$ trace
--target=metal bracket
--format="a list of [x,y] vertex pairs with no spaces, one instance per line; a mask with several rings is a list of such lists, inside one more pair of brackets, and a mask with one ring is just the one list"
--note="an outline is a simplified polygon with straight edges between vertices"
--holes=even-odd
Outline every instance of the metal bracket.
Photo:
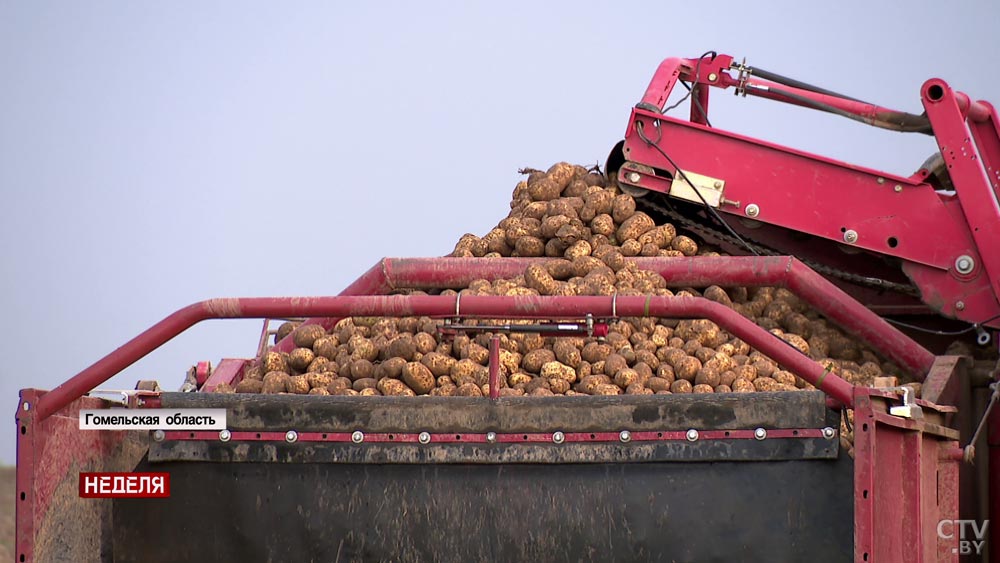
[[903,418],[914,419],[923,419],[923,412],[920,406],[916,404],[913,387],[905,386],[885,388],[886,391],[894,391],[903,393],[903,405],[890,407],[889,415],[896,416]]

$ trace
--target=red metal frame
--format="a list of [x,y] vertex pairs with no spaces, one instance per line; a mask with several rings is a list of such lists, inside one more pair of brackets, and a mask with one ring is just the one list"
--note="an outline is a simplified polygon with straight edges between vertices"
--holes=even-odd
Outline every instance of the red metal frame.
[[[1000,237],[1000,130],[996,110],[986,102],[973,102],[938,78],[927,81],[922,89],[922,101],[957,193],[939,193],[926,181],[930,173],[924,169],[907,178],[838,161],[709,127],[700,119],[682,120],[659,113],[678,79],[698,84],[698,98],[707,111],[708,87],[737,88],[739,92],[804,106],[802,101],[776,93],[776,89],[831,106],[875,123],[893,122],[902,112],[753,78],[731,76],[732,56],[720,55],[712,59],[666,59],[657,70],[641,102],[633,111],[625,134],[625,160],[644,166],[626,165],[619,170],[619,182],[669,194],[675,169],[659,152],[639,137],[639,125],[685,171],[723,180],[725,200],[739,203],[719,206],[719,212],[783,227],[841,243],[848,228],[858,233],[853,246],[902,260],[903,270],[920,289],[924,303],[946,316],[1000,328],[1000,255],[991,248]],[[955,265],[959,256],[970,256],[976,265],[967,275],[958,272]],[[751,217],[746,209],[752,202],[760,211]],[[664,171],[670,176],[661,176],[643,166]],[[628,178],[638,173],[639,181]]]
[[[937,537],[938,522],[959,518],[959,469],[961,458],[958,441],[941,435],[936,428],[924,422],[892,416],[887,413],[887,401],[896,398],[876,389],[857,387],[855,391],[854,431],[855,473],[855,561],[904,562],[958,561],[958,536],[950,539]],[[939,409],[947,413],[955,409],[946,407]]]
[[[108,408],[109,403],[101,398],[81,397],[64,406],[57,415],[45,418],[39,417],[36,408],[45,392],[32,389],[22,390],[16,418],[18,430],[16,478],[17,491],[16,504],[15,561],[34,562],[35,543],[40,533],[51,536],[52,530],[44,530],[44,522],[51,511],[67,510],[77,501],[88,505],[75,504],[75,508],[90,512],[98,510],[97,503],[104,502],[91,499],[80,501],[76,499],[78,471],[108,471],[133,469],[121,465],[119,452],[128,433],[115,431],[99,432],[79,430],[79,410],[84,409]],[[66,488],[71,491],[70,499],[63,495],[56,505],[56,492]],[[81,521],[90,522],[81,511]]]
[[38,419],[45,419],[190,327],[203,320],[229,318],[256,318],[298,316],[352,317],[361,316],[404,316],[510,318],[581,318],[589,314],[597,318],[627,317],[694,318],[709,319],[843,404],[851,406],[853,386],[830,372],[777,337],[728,307],[703,298],[644,296],[578,296],[574,297],[506,296],[397,296],[351,296],[296,298],[230,298],[202,301],[178,310],[42,397],[35,408]]
[[[934,363],[934,355],[925,348],[859,303],[823,277],[793,257],[698,257],[694,258],[630,258],[641,268],[658,272],[674,287],[705,287],[709,285],[761,287],[769,286],[786,288],[848,332],[864,341],[918,379],[922,379]],[[467,287],[472,280],[512,278],[523,273],[528,265],[551,260],[536,258],[507,258],[500,260],[485,258],[383,258],[340,295],[357,295],[360,290],[368,294],[386,294],[399,289],[442,289]],[[339,318],[310,318],[307,323],[318,323],[328,329],[333,327]],[[277,351],[289,351],[295,346],[290,336],[276,344]]]

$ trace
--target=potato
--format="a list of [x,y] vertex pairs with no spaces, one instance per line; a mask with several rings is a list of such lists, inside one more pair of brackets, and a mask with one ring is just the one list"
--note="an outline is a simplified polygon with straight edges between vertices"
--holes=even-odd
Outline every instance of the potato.
[[364,359],[358,359],[351,362],[349,372],[347,375],[353,380],[374,377],[375,369],[371,361]]
[[618,229],[616,233],[617,240],[622,241],[633,239],[637,239],[642,235],[656,226],[654,221],[645,212],[636,212],[625,220]]
[[683,255],[688,257],[696,255],[698,251],[698,247],[696,242],[687,236],[681,235],[672,239],[671,244],[670,242],[671,249],[682,253]]
[[334,380],[334,376],[328,373],[318,373],[312,372],[305,375],[307,383],[309,384],[310,388],[326,387]]
[[553,351],[558,361],[575,369],[579,366],[582,361],[580,350],[571,342],[565,339],[560,339],[555,342],[553,346]]
[[544,266],[537,264],[531,264],[525,271],[525,282],[528,287],[537,291],[542,295],[552,295],[553,291],[557,284],[556,280],[548,273]]
[[467,358],[480,365],[485,365],[488,363],[489,355],[489,350],[486,348],[472,341],[467,348]]
[[702,367],[701,363],[697,358],[690,356],[685,356],[679,360],[674,366],[675,374],[678,379],[686,380],[690,382],[693,382],[698,372]]
[[435,377],[442,376],[450,374],[453,365],[455,364],[456,360],[450,356],[445,355],[437,352],[429,352],[422,357],[420,362],[428,368]]
[[694,381],[695,385],[704,384],[713,387],[713,388],[721,384],[721,374],[717,368],[711,367],[704,367],[697,372]]
[[614,383],[620,387],[626,388],[635,383],[639,383],[639,374],[633,369],[629,368],[625,368],[618,371],[614,377]]
[[608,237],[616,233],[615,222],[611,215],[604,213],[601,214],[597,215],[590,221],[590,226],[592,233]]
[[286,373],[279,371],[273,371],[266,374],[262,381],[262,392],[269,394],[286,392],[288,379],[291,377]]
[[564,394],[570,390],[571,382],[565,379],[555,378],[549,379],[550,386],[550,390],[555,394]]
[[[300,347],[292,350],[289,354],[288,359],[288,364],[294,369],[301,372],[305,372],[315,357],[315,356],[311,348]],[[309,325],[313,327],[318,325]]]
[[567,259],[572,260],[578,257],[589,256],[592,250],[590,243],[586,240],[579,240],[567,248],[564,254]]
[[469,359],[463,359],[458,361],[452,366],[450,375],[453,381],[459,385],[466,382],[470,382],[477,383],[482,366]]
[[[621,224],[634,215],[636,211],[636,203],[632,196],[625,194],[619,194],[613,199],[612,206],[612,216],[615,222]],[[638,238],[636,237],[628,237],[631,238]]]
[[276,331],[274,339],[275,343],[279,342],[285,338],[290,334],[298,327],[300,323],[286,321],[281,324]]
[[533,379],[531,375],[521,372],[510,374],[507,378],[508,386],[513,387],[523,385],[525,385]]
[[401,357],[393,357],[381,362],[375,366],[374,377],[377,379],[388,378],[397,379],[401,376],[402,370],[407,362],[407,360]]
[[418,362],[408,362],[404,367],[402,371],[402,381],[418,395],[428,394],[434,387],[436,382],[434,376],[426,366]]
[[741,378],[736,378],[731,385],[731,387],[733,392],[741,393],[754,392],[756,391],[754,384],[748,380]]
[[622,394],[622,389],[618,386],[614,384],[598,384],[594,390],[593,395],[617,395]]
[[773,391],[778,391],[780,384],[775,380],[769,377],[759,377],[754,380],[752,384],[756,390],[760,392]]
[[671,384],[670,389],[671,393],[691,393],[693,388],[693,387],[690,381],[683,379],[678,379]]
[[545,242],[541,239],[537,237],[528,236],[524,236],[517,239],[513,247],[512,255],[522,257],[540,257],[545,255]]
[[370,388],[377,388],[377,381],[373,378],[364,378],[353,381],[352,388],[356,391],[360,392],[365,389]]
[[404,382],[397,379],[386,378],[378,381],[376,387],[379,392],[386,396],[414,396],[416,393],[405,384]]
[[310,395],[318,395],[327,396],[331,394],[326,388],[320,387],[318,388],[311,388],[308,393]]
[[591,342],[584,346],[581,352],[581,359],[592,364],[595,362],[605,360],[612,353],[611,348],[607,343]]
[[662,391],[666,390],[669,391],[672,382],[662,378],[658,377],[651,377],[646,383],[646,387],[655,392]]
[[453,396],[457,390],[457,386],[451,383],[449,383],[444,385],[440,385],[431,390],[429,394],[431,396]]
[[245,378],[236,385],[234,389],[236,393],[262,393],[264,385],[262,380],[254,379],[247,379]]
[[550,361],[542,365],[540,372],[540,376],[547,378],[565,379],[570,382],[575,382],[577,377],[576,370],[570,366],[557,361]]
[[316,340],[327,336],[327,332],[321,325],[315,324],[303,324],[296,328],[292,333],[293,341],[297,347],[311,348]]
[[620,250],[621,254],[626,257],[634,257],[640,254],[642,246],[636,239],[628,239],[621,243]]
[[523,369],[531,373],[539,374],[543,365],[548,362],[555,361],[556,357],[555,353],[549,349],[542,348],[537,350],[532,351],[524,355],[521,365]]
[[707,393],[714,393],[715,391],[713,387],[709,385],[705,384],[695,384],[692,389],[692,393],[698,394]]
[[310,391],[310,386],[305,376],[290,376],[286,381],[286,391],[290,393],[299,394],[306,394]]
[[270,372],[287,372],[289,367],[284,356],[280,353],[273,351],[269,351],[264,354],[261,363],[261,371],[266,374]]

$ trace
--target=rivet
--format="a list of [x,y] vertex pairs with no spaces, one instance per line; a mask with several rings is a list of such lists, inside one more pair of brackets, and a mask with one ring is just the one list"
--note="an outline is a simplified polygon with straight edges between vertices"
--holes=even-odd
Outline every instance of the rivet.
[[165,438],[165,432],[162,430],[154,430],[152,434],[153,440],[157,442],[162,442]]
[[715,182],[714,180],[713,186],[714,188],[719,189],[722,187],[722,182],[717,180]]
[[561,444],[564,442],[565,438],[564,433],[560,431],[555,431],[557,432],[554,432],[552,437],[552,441],[557,444]]
[[755,439],[759,440],[763,440],[766,439],[767,435],[767,431],[763,428],[758,428],[754,430],[754,435]]
[[826,427],[822,429],[822,431],[823,436],[827,439],[832,439],[835,435],[835,430],[831,427]]
[[856,243],[858,239],[858,233],[852,229],[848,229],[848,230],[844,232],[843,238],[845,242],[852,244]]
[[364,440],[364,433],[360,431],[354,431],[351,436],[351,439],[353,443],[362,443]]
[[751,203],[746,206],[745,211],[746,215],[750,217],[758,217],[760,210],[759,205]]
[[902,186],[897,184],[897,185],[894,186],[894,191],[898,193],[902,191]]
[[419,443],[423,444],[427,444],[430,442],[431,438],[430,434],[428,432],[424,431],[425,432],[421,432],[418,436],[418,439]]
[[286,442],[291,443],[297,442],[298,436],[297,432],[293,430],[290,430],[286,432],[285,437]]
[[876,181],[880,185],[885,183],[885,178],[881,177],[878,177]]
[[716,73],[710,73],[708,76],[708,80],[711,82],[715,82],[717,80],[718,76]]
[[694,429],[689,429],[686,433],[686,440],[693,442],[699,440],[699,434],[698,430]]
[[220,441],[225,442],[231,441],[230,440],[232,436],[231,431],[227,429],[224,429],[219,432],[219,437]]
[[626,443],[630,441],[631,439],[631,433],[627,430],[622,430],[619,434],[619,438],[621,442]]
[[955,309],[961,311],[965,309],[965,302],[960,300],[955,303]]
[[497,435],[496,432],[490,431],[491,432],[487,432],[486,437],[487,442],[491,443],[495,443],[497,439]]

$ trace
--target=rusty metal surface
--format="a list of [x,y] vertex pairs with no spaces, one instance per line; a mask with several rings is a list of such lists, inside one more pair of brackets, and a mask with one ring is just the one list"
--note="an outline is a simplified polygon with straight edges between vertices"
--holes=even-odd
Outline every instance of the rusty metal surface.
[[817,390],[751,394],[699,394],[562,397],[507,397],[498,399],[453,397],[354,397],[291,395],[168,393],[161,394],[162,408],[226,408],[229,430],[263,430],[397,432],[570,432],[710,429],[771,428],[820,428],[839,424],[826,406],[825,395]]

